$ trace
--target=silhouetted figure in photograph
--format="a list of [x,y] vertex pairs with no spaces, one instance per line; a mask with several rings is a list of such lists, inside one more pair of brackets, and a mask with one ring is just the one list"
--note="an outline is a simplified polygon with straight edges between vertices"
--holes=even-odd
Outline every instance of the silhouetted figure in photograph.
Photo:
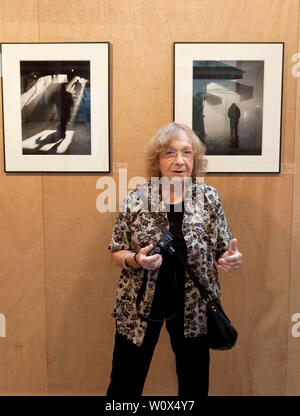
[[232,103],[232,104],[229,108],[227,113],[230,120],[230,126],[231,142],[232,146],[237,147],[238,147],[239,143],[238,138],[238,125],[240,117],[240,110],[238,106],[234,103]]
[[70,92],[66,91],[67,84],[63,83],[58,91],[54,94],[53,99],[56,106],[58,118],[59,122],[56,128],[57,132],[56,131],[56,136],[58,140],[66,138],[65,136],[67,125],[70,119],[71,114],[71,110],[74,103],[72,95]]
[[76,97],[79,97],[81,90],[82,86],[80,81],[77,79],[71,86],[72,89],[74,86],[74,89]]

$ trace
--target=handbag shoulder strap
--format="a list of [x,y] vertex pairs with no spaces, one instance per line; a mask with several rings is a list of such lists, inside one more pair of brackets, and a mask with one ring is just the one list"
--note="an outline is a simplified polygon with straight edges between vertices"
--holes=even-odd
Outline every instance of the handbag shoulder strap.
[[192,279],[195,286],[199,291],[201,295],[202,296],[206,298],[210,296],[206,288],[205,287],[199,280],[195,275],[193,271],[189,265],[185,257],[181,251],[180,250],[176,250],[176,256],[184,268],[187,272],[191,279]]
[[[195,275],[193,271],[189,265],[185,257],[181,251],[180,250],[176,250],[175,254],[178,259],[190,277],[193,281],[195,286],[203,297],[211,297],[204,285],[203,285]],[[151,210],[149,210],[149,212],[152,217],[155,221],[157,226],[166,234],[167,233],[173,237],[172,233],[168,230],[162,225],[157,223],[157,219],[153,214]],[[137,188],[137,192],[141,199],[143,203],[144,207],[148,206],[147,205],[147,200],[142,190]],[[143,281],[142,284],[141,289],[145,289],[147,278],[147,273],[144,273]],[[141,297],[140,292],[139,295],[138,303],[140,303]]]

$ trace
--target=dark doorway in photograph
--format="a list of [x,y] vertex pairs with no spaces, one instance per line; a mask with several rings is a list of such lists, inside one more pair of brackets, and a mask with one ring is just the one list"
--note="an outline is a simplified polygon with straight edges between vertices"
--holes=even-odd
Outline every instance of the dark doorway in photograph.
[[91,155],[91,143],[90,70],[90,61],[20,61],[21,93],[22,135],[22,153],[32,155],[36,154],[73,155]]
[[262,155],[263,90],[264,72],[264,61],[198,61],[193,61],[193,129],[199,136],[205,145],[207,155]]

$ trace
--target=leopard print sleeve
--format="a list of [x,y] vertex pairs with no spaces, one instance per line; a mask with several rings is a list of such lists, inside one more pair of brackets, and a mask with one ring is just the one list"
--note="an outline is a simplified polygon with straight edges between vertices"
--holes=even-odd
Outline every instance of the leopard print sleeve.
[[217,227],[217,242],[216,253],[217,259],[227,250],[228,250],[230,246],[230,242],[233,237],[230,229],[228,225],[224,211],[222,206],[220,194],[215,189],[216,195],[216,199],[215,203]]
[[130,192],[124,200],[123,199],[122,205],[120,211],[116,217],[113,227],[112,231],[112,235],[110,243],[107,249],[112,252],[116,252],[120,250],[130,250],[130,233],[131,235],[130,225],[131,217],[129,208],[131,195]]

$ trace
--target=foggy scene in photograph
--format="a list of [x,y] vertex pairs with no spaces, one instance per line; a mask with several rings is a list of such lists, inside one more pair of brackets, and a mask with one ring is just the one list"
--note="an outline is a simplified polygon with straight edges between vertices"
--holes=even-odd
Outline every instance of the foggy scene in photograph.
[[90,61],[20,61],[21,93],[22,135],[22,153],[32,155],[37,154],[87,155],[91,154],[90,94]]
[[193,128],[205,145],[207,155],[262,155],[262,148],[263,92],[264,68],[264,61],[193,61]]

